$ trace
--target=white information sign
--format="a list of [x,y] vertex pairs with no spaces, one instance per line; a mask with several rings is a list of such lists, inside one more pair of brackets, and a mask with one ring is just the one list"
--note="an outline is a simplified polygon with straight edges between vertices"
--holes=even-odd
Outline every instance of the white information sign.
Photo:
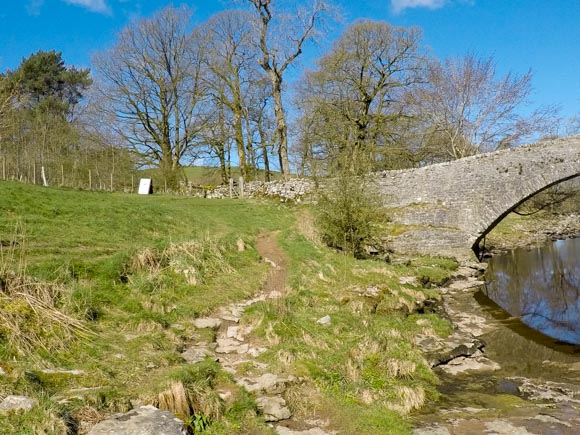
[[140,181],[138,190],[138,194],[144,195],[151,194],[152,192],[152,181],[151,179],[142,178]]

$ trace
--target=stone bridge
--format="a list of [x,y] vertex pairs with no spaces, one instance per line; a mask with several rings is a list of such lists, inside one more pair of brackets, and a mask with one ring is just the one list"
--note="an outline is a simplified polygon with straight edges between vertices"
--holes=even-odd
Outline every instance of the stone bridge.
[[391,240],[390,244],[395,251],[412,253],[444,255],[458,257],[472,255],[472,250],[476,252],[481,241],[501,220],[523,202],[545,189],[562,182],[580,176],[580,136],[573,136],[474,156],[454,161],[411,170],[384,171],[378,180],[378,187],[386,207],[393,210],[392,216],[394,221],[405,226],[401,235]]

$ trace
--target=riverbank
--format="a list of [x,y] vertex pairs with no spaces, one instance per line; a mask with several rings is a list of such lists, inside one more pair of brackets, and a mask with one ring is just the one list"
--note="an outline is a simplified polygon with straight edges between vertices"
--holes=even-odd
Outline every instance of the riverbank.
[[[448,339],[439,343],[451,343],[452,347],[440,354],[443,358],[431,359],[434,370],[443,383],[438,389],[442,394],[440,401],[429,405],[424,411],[416,415],[414,435],[446,435],[480,433],[513,434],[580,434],[580,349],[548,338],[524,325],[516,318],[512,317],[485,296],[480,288],[486,284],[482,269],[462,266],[455,274],[453,281],[440,289],[443,299],[444,313],[454,325],[453,340]],[[549,239],[573,236],[579,223],[571,217],[561,222],[545,219],[540,221],[509,219],[494,237],[506,247],[512,241],[517,240],[517,245],[527,247],[536,246]],[[501,234],[510,236],[502,239]],[[493,254],[501,252],[497,248]]]
[[562,239],[580,236],[580,214],[576,213],[558,215],[543,211],[531,216],[520,216],[512,213],[501,222],[487,236],[485,242],[486,251],[492,255],[498,254],[522,247],[535,247],[543,244],[550,240]]

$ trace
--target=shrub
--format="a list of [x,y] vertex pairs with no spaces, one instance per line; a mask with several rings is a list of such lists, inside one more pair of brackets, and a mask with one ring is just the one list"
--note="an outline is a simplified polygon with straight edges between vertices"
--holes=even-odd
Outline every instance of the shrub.
[[[363,257],[365,253],[365,246],[376,244],[380,224],[386,222],[386,217],[378,196],[375,195],[374,186],[363,177],[355,177],[343,175],[328,182],[326,188],[319,191],[318,211],[319,210],[317,222],[321,233],[322,240],[329,246],[343,251],[357,258]],[[334,186],[329,186],[329,182],[334,182]]]

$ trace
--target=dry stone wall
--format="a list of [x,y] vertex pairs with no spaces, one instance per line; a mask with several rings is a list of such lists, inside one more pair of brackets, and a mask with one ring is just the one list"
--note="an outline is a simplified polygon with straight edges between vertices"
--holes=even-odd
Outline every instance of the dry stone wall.
[[[258,198],[262,197],[278,198],[282,201],[300,201],[314,190],[314,183],[306,179],[297,178],[284,181],[279,181],[263,182],[257,181],[246,183],[243,187],[243,196],[249,198]],[[219,186],[213,190],[209,190],[205,193],[207,198],[230,198],[230,186]],[[239,185],[235,185],[231,192],[235,197],[239,197],[242,190]]]

